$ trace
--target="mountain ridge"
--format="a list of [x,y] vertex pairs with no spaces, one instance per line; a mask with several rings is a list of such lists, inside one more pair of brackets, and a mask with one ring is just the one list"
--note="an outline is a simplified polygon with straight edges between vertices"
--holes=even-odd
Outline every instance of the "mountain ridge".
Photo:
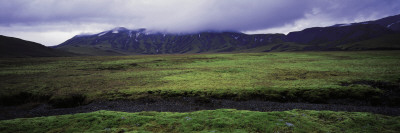
[[[291,32],[287,34],[246,34],[238,32],[214,32],[214,31],[194,33],[167,33],[151,31],[143,28],[132,30],[122,27],[117,27],[113,29],[90,35],[78,35],[70,39],[59,45],[54,48],[76,53],[90,55],[119,55],[142,54],[171,54],[194,53],[213,53],[224,52],[257,51],[261,52],[282,51],[314,51],[337,50],[364,50],[385,49],[389,48],[400,49],[399,43],[386,41],[385,48],[378,44],[372,45],[368,44],[368,47],[362,47],[362,44],[367,40],[389,35],[396,35],[392,37],[397,37],[400,32],[400,15],[396,15],[376,20],[357,23],[345,24],[338,24],[326,27],[317,27],[307,28],[303,30]],[[352,49],[351,44],[358,45],[357,49]]]

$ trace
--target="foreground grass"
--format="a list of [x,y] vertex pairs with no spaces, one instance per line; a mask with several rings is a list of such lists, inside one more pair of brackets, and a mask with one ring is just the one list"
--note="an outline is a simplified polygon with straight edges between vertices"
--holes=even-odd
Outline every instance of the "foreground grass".
[[118,99],[134,99],[152,96],[172,97],[179,96],[191,96],[240,99],[262,98],[266,100],[302,100],[312,102],[324,102],[330,98],[350,98],[374,101],[382,100],[380,96],[386,91],[373,84],[384,84],[388,86],[399,84],[400,78],[400,51],[363,51],[361,52],[297,52],[263,53],[217,54],[171,55],[149,55],[93,57],[49,58],[24,58],[0,59],[0,98],[10,103],[15,99],[15,103],[43,99],[63,103],[57,99],[81,99],[88,101],[99,99],[113,100]]
[[54,116],[31,118],[24,118],[0,121],[0,132],[94,132],[347,132],[351,133],[358,132],[396,132],[400,131],[400,117],[393,117],[368,113],[352,112],[315,111],[303,110],[296,110],[277,112],[265,112],[245,111],[229,109],[220,109],[218,110],[209,110],[184,113],[158,112],[148,112],[130,113],[110,111],[98,111],[90,113],[85,113],[69,115]]

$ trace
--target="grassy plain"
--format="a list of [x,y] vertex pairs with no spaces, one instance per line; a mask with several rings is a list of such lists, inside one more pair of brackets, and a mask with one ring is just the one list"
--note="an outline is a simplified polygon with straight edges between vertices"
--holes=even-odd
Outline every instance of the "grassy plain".
[[244,111],[229,109],[221,109],[217,110],[208,110],[184,113],[158,112],[147,112],[129,113],[110,111],[98,111],[89,113],[31,118],[22,118],[11,120],[6,120],[0,121],[0,132],[94,132],[347,132],[351,133],[360,132],[366,133],[371,132],[394,133],[400,131],[400,116],[387,116],[369,113],[349,112],[317,111],[301,110],[296,110],[276,112],[266,112]]
[[[103,56],[42,58],[0,58],[0,97],[4,104],[16,104],[31,101],[47,101],[64,106],[62,101],[83,103],[95,100],[133,99],[153,97],[177,97],[181,96],[223,98],[242,100],[255,99],[285,101],[325,102],[330,99],[340,99],[347,98],[381,102],[385,92],[399,84],[400,78],[400,51],[361,51],[357,52],[299,52],[216,54],[166,55]],[[393,95],[391,100],[400,98]]]

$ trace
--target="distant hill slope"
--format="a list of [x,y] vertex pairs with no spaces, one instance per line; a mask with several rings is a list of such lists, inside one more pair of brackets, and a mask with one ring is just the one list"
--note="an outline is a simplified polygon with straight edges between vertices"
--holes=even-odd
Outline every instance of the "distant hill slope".
[[391,34],[378,37],[370,39],[347,44],[339,46],[341,49],[348,50],[400,50],[400,33],[396,33],[398,34]]
[[[377,49],[388,49],[387,45],[384,46],[378,43],[384,41],[383,38],[391,40],[391,37],[397,37],[399,36],[389,36],[391,35],[400,33],[400,15],[396,15],[374,21],[370,21],[358,23],[344,24],[339,24],[327,27],[320,27],[308,28],[301,31],[291,32],[287,35],[287,41],[293,42],[306,45],[303,50],[350,50],[348,49],[343,49],[344,46],[348,46],[350,44],[357,44],[358,50]],[[381,38],[381,41],[375,41],[374,40],[375,44],[368,43],[365,47],[361,44],[366,44],[369,40],[373,40],[375,38]],[[390,41],[392,47],[399,48],[400,42]],[[389,43],[387,40],[385,44]],[[364,42],[362,43],[356,43],[358,42]]]
[[204,32],[188,34],[177,34],[154,32],[143,29],[131,30],[121,27],[114,28],[114,29],[91,35],[78,35],[55,47],[61,50],[88,55],[118,55],[141,54],[164,54],[187,53],[206,53],[229,52],[260,52],[283,51],[310,51],[333,50],[362,50],[385,49],[400,49],[400,43],[392,38],[397,38],[400,31],[400,15],[396,15],[380,19],[379,20],[348,24],[339,24],[327,27],[320,27],[308,28],[301,31],[291,32],[287,35],[281,34],[264,34],[250,35],[237,32]]
[[0,57],[43,57],[64,56],[70,56],[75,55],[75,54],[46,47],[38,43],[27,41],[21,39],[10,37],[0,35]]

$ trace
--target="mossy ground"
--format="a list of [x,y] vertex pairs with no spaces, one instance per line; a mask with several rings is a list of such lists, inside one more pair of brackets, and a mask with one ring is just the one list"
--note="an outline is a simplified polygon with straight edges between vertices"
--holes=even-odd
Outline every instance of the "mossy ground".
[[[92,100],[112,100],[121,99],[128,100],[152,97],[165,98],[181,96],[207,98],[207,97],[245,100],[256,98],[267,100],[321,102],[331,99],[354,99],[370,101],[382,101],[382,98],[390,98],[389,102],[399,99],[398,95],[388,96],[386,92],[397,94],[400,76],[400,51],[362,51],[358,52],[298,52],[264,53],[214,54],[168,55],[147,55],[125,56],[34,58],[0,58],[0,99],[2,104],[11,105],[35,101],[51,103],[55,107],[68,107],[80,105]],[[190,112],[186,113],[152,112],[128,113],[108,111],[101,111],[79,114],[7,120],[0,121],[0,132],[159,132],[297,132],[400,132],[400,118],[396,116],[387,116],[368,113],[298,110],[275,112],[262,112],[222,109],[218,110]]]
[[110,111],[98,111],[90,113],[30,118],[24,118],[0,121],[0,132],[41,132],[39,133],[48,132],[344,132],[355,133],[380,132],[384,133],[397,132],[400,130],[400,117],[386,116],[369,113],[349,112],[318,111],[300,110],[296,110],[276,112],[264,112],[248,111],[228,109],[220,109],[218,110],[208,110],[184,113],[158,112],[146,112],[130,113]]
[[27,94],[32,97],[21,96],[27,99],[18,102],[49,98],[46,100],[57,104],[73,96],[82,97],[84,101],[78,101],[74,105],[93,100],[105,99],[109,100],[122,99],[135,99],[152,96],[171,97],[182,96],[211,97],[218,98],[245,99],[260,98],[266,100],[323,102],[331,98],[348,98],[375,101],[379,101],[380,97],[385,90],[366,84],[350,84],[355,81],[381,82],[388,84],[398,85],[400,77],[400,51],[362,51],[358,52],[296,52],[262,53],[212,54],[168,55],[105,56],[87,57],[30,58],[0,58],[0,97],[4,101],[9,102],[22,94]]

